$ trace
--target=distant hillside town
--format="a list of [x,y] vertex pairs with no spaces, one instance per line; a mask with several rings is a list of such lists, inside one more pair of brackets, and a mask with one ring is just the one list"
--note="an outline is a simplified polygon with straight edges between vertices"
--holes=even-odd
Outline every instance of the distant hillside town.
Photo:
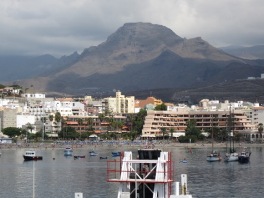
[[[114,96],[96,99],[91,96],[86,96],[82,98],[47,98],[44,93],[30,93],[8,87],[2,90],[2,97],[0,100],[0,129],[2,133],[2,139],[8,137],[25,141],[32,139],[37,140],[49,139],[53,140],[69,138],[76,139],[80,139],[92,137],[99,137],[105,139],[134,139],[138,138],[145,139],[171,139],[177,141],[179,137],[185,136],[189,121],[195,120],[195,126],[206,135],[213,128],[217,128],[218,131],[226,131],[230,134],[238,134],[241,141],[249,141],[254,142],[263,140],[264,108],[257,103],[253,103],[242,101],[235,102],[203,99],[196,105],[188,106],[185,104],[176,104],[168,103],[154,97],[148,97],[142,100],[137,99],[133,96],[128,96],[122,95],[121,91],[117,91]],[[14,134],[14,130],[19,130],[21,133]],[[146,115],[140,116],[143,110]]]

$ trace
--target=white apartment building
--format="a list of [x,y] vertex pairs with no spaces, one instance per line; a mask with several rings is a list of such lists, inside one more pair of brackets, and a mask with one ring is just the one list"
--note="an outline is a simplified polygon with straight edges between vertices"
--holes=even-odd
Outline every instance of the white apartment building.
[[251,120],[252,124],[254,124],[256,127],[257,130],[257,127],[260,123],[264,124],[264,107],[260,106],[256,106],[252,107],[250,110],[249,109],[246,113],[249,119]]
[[196,120],[197,126],[201,131],[205,131],[211,127],[216,126],[220,128],[226,128],[228,115],[233,114],[235,121],[235,131],[236,131],[246,136],[256,132],[257,126],[260,123],[264,123],[264,107],[259,107],[259,105],[247,102],[239,101],[230,103],[228,100],[221,104],[218,100],[211,101],[207,99],[200,100],[199,106],[195,106],[189,107],[184,105],[174,106],[175,107],[170,106],[167,111],[148,111],[146,116],[145,121],[142,132],[142,137],[158,137],[162,135],[161,128],[166,128],[168,131],[172,129],[174,130],[174,136],[177,137],[181,135],[185,134],[186,125],[187,121],[192,119]]
[[[185,110],[187,111],[176,112],[178,111],[148,111],[146,116],[145,121],[142,132],[142,137],[151,137],[153,138],[162,136],[161,128],[165,128],[168,133],[172,128],[174,131],[173,136],[178,137],[184,133],[187,126],[187,122],[190,120],[196,120],[196,125],[203,133],[214,126],[219,128],[226,129],[227,127],[230,111],[201,111],[203,110],[197,111],[192,111]],[[234,130],[239,132],[245,130],[253,129],[254,127],[247,118],[247,116],[240,110],[236,110],[232,112],[234,119]]]
[[0,99],[0,107],[12,109],[17,109],[21,107],[21,105],[17,99],[13,98],[11,99],[12,98],[8,99],[10,98],[6,99]]
[[135,97],[133,96],[126,97],[123,95],[122,95],[120,91],[117,91],[115,97],[112,97],[104,98],[103,102],[104,108],[104,110],[114,114],[119,114],[134,113],[135,111]]
[[29,98],[34,98],[38,99],[42,98],[46,98],[45,94],[41,93],[25,93],[20,95],[22,96],[20,97]]
[[27,124],[31,124],[32,128],[33,127],[32,131],[29,132],[35,133],[38,132],[35,126],[36,118],[34,115],[27,115],[21,114],[17,114],[16,116],[17,122],[17,126],[15,127],[19,128],[23,128],[27,130],[26,128]]

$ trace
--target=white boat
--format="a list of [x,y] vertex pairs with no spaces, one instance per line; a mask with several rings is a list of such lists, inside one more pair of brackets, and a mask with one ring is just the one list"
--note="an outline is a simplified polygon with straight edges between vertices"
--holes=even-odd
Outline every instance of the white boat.
[[216,152],[214,149],[214,140],[213,136],[214,132],[212,127],[212,149],[211,153],[207,155],[206,159],[208,162],[212,162],[221,161],[222,158],[221,157],[220,153]]
[[238,160],[238,155],[239,157],[238,153],[234,152],[230,152],[232,153],[226,153],[224,161],[227,162],[239,161]]
[[229,134],[229,142],[230,144],[229,153],[227,153],[226,152],[224,161],[227,162],[231,162],[238,161],[238,155],[239,157],[238,153],[235,152],[234,143],[234,135],[233,137],[234,132],[232,130],[231,132],[231,127],[232,127],[234,131],[234,128],[233,123],[234,123],[232,118],[231,109],[230,107],[229,123],[229,125],[228,123],[230,133]]
[[[161,150],[147,149],[139,149],[138,152],[137,159],[132,159],[132,151],[125,151],[119,160],[109,160],[107,163],[107,182],[118,182],[119,186],[117,196],[119,198],[139,197],[142,198],[192,198],[192,195],[188,193],[187,178],[186,174],[181,174],[181,182],[174,182],[173,177],[171,153],[167,152],[162,152]],[[120,163],[120,166],[115,165]],[[174,187],[175,190],[170,190]]]
[[23,156],[25,161],[36,160],[41,160],[44,158],[41,156],[37,156],[35,151],[29,150],[31,151],[26,151],[24,155]]
[[73,149],[70,147],[66,147],[64,150],[64,155],[67,156],[72,156],[73,152]]
[[89,152],[90,156],[97,156],[98,155],[95,151],[91,151]]
[[221,157],[220,153],[215,152],[217,151],[213,151],[208,155],[207,156],[206,160],[209,162],[221,161],[222,158]]

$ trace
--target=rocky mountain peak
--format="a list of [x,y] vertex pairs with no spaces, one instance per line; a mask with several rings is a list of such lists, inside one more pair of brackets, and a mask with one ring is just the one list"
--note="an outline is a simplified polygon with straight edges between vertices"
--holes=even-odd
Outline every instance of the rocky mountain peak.
[[108,37],[107,41],[103,44],[119,47],[136,47],[148,49],[162,45],[166,46],[170,46],[182,41],[184,40],[173,32],[173,31],[166,27],[161,25],[157,25],[149,23],[126,23],[121,27],[114,33]]

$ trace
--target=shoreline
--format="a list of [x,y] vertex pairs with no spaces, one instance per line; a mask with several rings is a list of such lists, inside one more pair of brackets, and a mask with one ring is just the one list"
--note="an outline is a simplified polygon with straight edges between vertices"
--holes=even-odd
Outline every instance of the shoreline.
[[[161,143],[151,144],[147,145],[143,143],[139,144],[132,144],[114,143],[106,142],[102,143],[98,142],[98,143],[75,144],[74,143],[70,144],[41,143],[16,144],[12,143],[13,144],[0,144],[0,152],[1,150],[24,149],[41,149],[39,150],[46,149],[64,149],[68,146],[70,146],[74,149],[91,149],[93,150],[99,147],[105,147],[119,149],[123,150],[134,149],[142,149],[146,148],[151,149],[162,149],[181,148],[202,149],[211,149],[213,144],[209,143]],[[255,147],[264,147],[264,144],[260,143],[235,143],[234,147],[236,148]],[[214,148],[229,148],[230,144],[227,142],[223,142],[225,143],[214,143]]]

